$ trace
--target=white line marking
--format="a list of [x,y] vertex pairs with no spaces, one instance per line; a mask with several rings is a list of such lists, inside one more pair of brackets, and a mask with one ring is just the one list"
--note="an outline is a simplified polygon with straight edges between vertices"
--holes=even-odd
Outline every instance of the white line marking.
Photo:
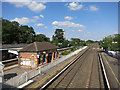
[[19,86],[18,87],[18,88],[22,88],[29,84],[33,82],[33,80],[29,80],[29,81]]
[[110,85],[108,81],[108,79],[106,73],[102,60],[100,53],[99,52],[100,60],[100,61],[102,65],[104,74],[107,84],[108,89],[110,90]]

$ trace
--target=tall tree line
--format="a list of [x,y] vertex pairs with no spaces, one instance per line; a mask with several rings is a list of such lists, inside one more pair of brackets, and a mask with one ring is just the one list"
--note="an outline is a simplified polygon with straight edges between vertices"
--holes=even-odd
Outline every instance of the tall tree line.
[[53,36],[52,37],[52,41],[49,40],[51,39],[47,37],[43,34],[36,34],[33,28],[28,26],[29,25],[20,25],[18,22],[14,21],[12,22],[8,20],[4,19],[2,19],[2,43],[5,44],[16,44],[25,43],[29,43],[27,44],[34,42],[34,41],[43,42],[43,41],[48,42],[52,42],[50,43],[57,45],[55,46],[63,47],[78,46],[85,46],[86,44],[87,43],[83,40],[78,39],[80,38],[71,38],[71,40],[70,41],[65,39],[64,33],[65,33],[63,29],[56,29]]
[[33,28],[28,26],[29,25],[20,25],[18,22],[14,21],[12,22],[8,20],[4,19],[2,19],[2,43],[5,44],[14,44],[27,43],[31,43],[35,41],[39,41],[40,42],[45,41],[50,42],[50,39],[44,35],[42,34],[38,34],[37,36]]
[[63,47],[77,46],[85,46],[86,44],[87,43],[83,40],[78,39],[80,38],[71,38],[71,40],[70,41],[65,39],[64,34],[65,31],[62,29],[56,29],[56,30],[53,36],[52,37],[52,43],[56,45],[56,46]]

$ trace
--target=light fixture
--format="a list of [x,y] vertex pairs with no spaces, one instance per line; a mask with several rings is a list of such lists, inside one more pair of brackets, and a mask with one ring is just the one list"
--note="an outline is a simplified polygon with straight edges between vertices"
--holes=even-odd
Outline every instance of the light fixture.
[[44,51],[43,53],[45,54],[47,52]]

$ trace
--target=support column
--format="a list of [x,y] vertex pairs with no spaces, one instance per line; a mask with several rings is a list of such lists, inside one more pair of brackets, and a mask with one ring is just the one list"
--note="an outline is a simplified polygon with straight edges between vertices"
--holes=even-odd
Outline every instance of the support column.
[[54,60],[54,55],[55,53],[53,51],[52,55],[53,59],[51,60]]
[[54,51],[52,54],[51,63],[54,59]]
[[55,54],[55,59],[57,59],[57,50]]
[[21,68],[21,57],[19,53],[18,60],[18,67]]
[[43,55],[41,55],[41,63],[43,66]]
[[37,68],[39,65],[39,55],[37,55]]
[[18,67],[20,67],[20,65],[19,56],[20,56],[18,52],[18,58],[17,56],[18,62]]
[[61,52],[59,52],[59,58],[61,58]]
[[47,57],[48,59],[48,54],[45,55],[46,61],[46,65],[48,62]]
[[60,58],[59,51],[58,52],[58,58]]

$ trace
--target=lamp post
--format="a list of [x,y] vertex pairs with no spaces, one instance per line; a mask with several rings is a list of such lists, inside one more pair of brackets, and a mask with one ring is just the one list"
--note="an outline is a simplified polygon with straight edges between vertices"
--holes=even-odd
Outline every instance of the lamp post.
[[114,41],[112,42],[114,45],[113,49],[114,47],[114,52],[115,50],[115,44],[118,43]]
[[[102,50],[104,50],[104,48],[102,47]],[[104,44],[104,42],[101,43]],[[105,46],[103,45],[103,46]]]

